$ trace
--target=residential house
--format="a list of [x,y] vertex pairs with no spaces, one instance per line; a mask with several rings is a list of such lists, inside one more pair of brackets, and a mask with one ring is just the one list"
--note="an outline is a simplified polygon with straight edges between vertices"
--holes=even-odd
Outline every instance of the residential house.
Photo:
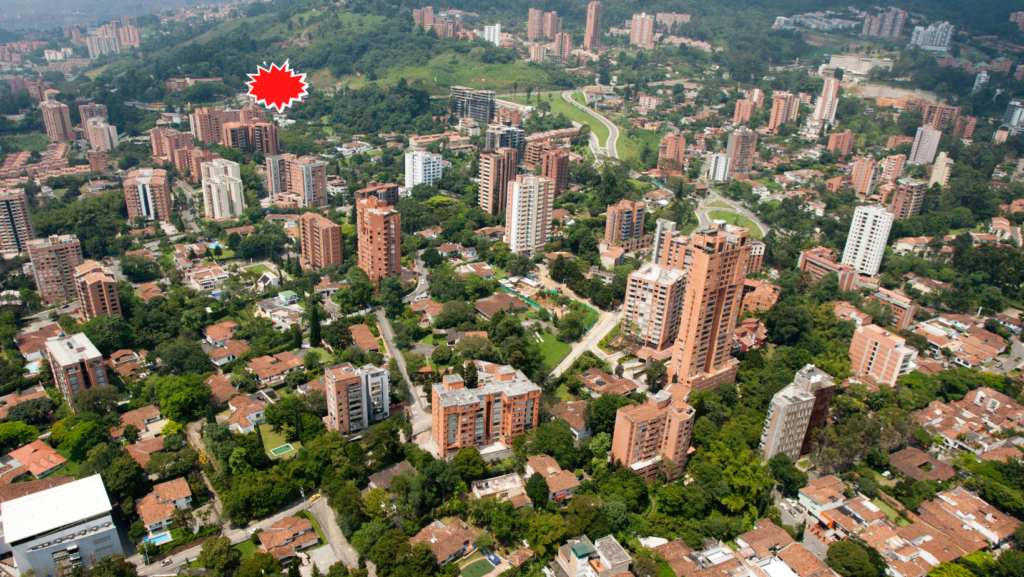
[[149,462],[153,453],[164,451],[164,437],[147,437],[127,446],[126,451],[130,457],[143,467]]
[[140,438],[145,437],[154,436],[161,431],[155,427],[149,427],[161,421],[160,409],[153,405],[149,405],[126,412],[120,415],[120,425],[110,430],[111,438],[116,441],[122,439],[124,428],[132,424],[136,429]]
[[545,454],[528,456],[525,470],[527,480],[535,474],[540,474],[547,483],[549,492],[547,500],[567,500],[572,498],[573,490],[581,484],[572,472],[564,471],[553,458]]
[[319,535],[309,519],[293,516],[281,519],[265,530],[258,534],[262,551],[272,555],[283,564],[288,565],[295,557],[297,552],[317,545],[320,541]]
[[8,411],[13,407],[21,403],[41,398],[49,398],[43,386],[39,385],[20,392],[16,392],[0,397],[0,420],[6,419]]
[[405,474],[408,476],[415,476],[419,472],[407,461],[403,461],[371,475],[368,480],[368,485],[367,489],[374,489],[378,488],[389,491],[395,477]]
[[303,369],[303,361],[288,351],[271,356],[265,356],[255,359],[246,365],[246,370],[256,376],[257,381],[261,388],[281,382],[288,374]]
[[365,352],[379,352],[380,346],[376,338],[372,333],[369,327],[364,324],[357,324],[349,327],[350,334],[352,335],[353,343]]
[[204,383],[210,387],[212,395],[211,400],[211,404],[215,406],[219,406],[224,404],[234,396],[238,394],[237,390],[230,382],[230,375],[222,375],[214,374],[207,378]]
[[248,344],[240,340],[231,339],[226,342],[224,346],[208,351],[207,354],[216,366],[221,367],[235,360],[250,350]]
[[499,309],[511,314],[519,313],[527,310],[528,305],[520,299],[504,293],[496,293],[495,295],[482,299],[476,301],[475,306],[477,313],[489,321]]
[[253,396],[246,397],[241,396],[232,398],[228,401],[228,405],[232,413],[228,419],[229,429],[234,432],[242,434],[252,433],[256,427],[266,421],[264,413],[267,404],[260,399]]
[[787,531],[776,525],[769,519],[761,519],[755,525],[755,529],[737,536],[735,540],[740,549],[749,547],[758,560],[762,560],[773,556],[777,552],[795,542]]
[[14,469],[23,467],[33,476],[40,479],[55,472],[66,464],[67,460],[55,450],[41,440],[36,440],[8,453],[7,457],[13,460],[6,463]]
[[46,325],[35,331],[27,332],[17,336],[15,339],[16,344],[25,360],[29,362],[40,360],[45,356],[46,342],[47,340],[65,335],[62,329],[55,322],[54,324]]
[[305,310],[301,305],[297,304],[297,295],[292,291],[281,291],[276,297],[262,300],[256,302],[254,314],[257,318],[266,318],[270,320],[276,330],[288,330],[292,325],[300,323]]
[[175,510],[191,509],[192,501],[191,491],[187,482],[183,477],[174,480],[154,485],[152,491],[145,497],[136,501],[136,509],[150,537],[168,532],[173,521]]
[[221,347],[225,345],[227,341],[232,339],[234,334],[239,328],[239,324],[232,320],[227,320],[205,328],[203,332],[208,343],[216,347]]
[[577,375],[584,387],[592,397],[597,398],[604,394],[611,394],[628,395],[633,393],[638,389],[638,385],[630,379],[612,377],[600,369],[592,368],[581,374]]
[[568,423],[576,441],[578,441],[585,437],[589,436],[591,432],[584,419],[584,412],[586,407],[589,403],[585,401],[571,401],[555,403],[551,406],[550,413],[554,418],[563,420]]
[[432,551],[435,562],[439,565],[444,565],[456,559],[471,548],[477,536],[477,532],[458,519],[454,519],[447,527],[439,521],[435,521],[425,527],[409,540],[410,546],[414,546],[422,542],[428,543]]
[[956,472],[952,467],[942,462],[925,452],[913,447],[908,447],[890,455],[890,468],[895,470],[916,481],[931,480],[944,481],[954,476]]

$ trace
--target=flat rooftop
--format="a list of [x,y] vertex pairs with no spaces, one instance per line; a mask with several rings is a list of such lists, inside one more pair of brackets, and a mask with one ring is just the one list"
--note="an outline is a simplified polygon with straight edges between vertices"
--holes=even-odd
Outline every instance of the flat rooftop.
[[98,474],[84,479],[3,503],[3,527],[5,541],[9,544],[31,537],[48,533],[59,528],[75,524],[83,520],[109,513],[112,508],[101,478]]

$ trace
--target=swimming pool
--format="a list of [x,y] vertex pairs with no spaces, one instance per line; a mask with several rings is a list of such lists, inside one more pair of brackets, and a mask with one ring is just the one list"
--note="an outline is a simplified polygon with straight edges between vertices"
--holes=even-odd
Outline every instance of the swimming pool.
[[144,540],[149,544],[154,545],[161,545],[170,542],[172,539],[170,532],[165,533],[150,537],[146,537]]
[[292,444],[286,444],[271,450],[271,454],[276,457],[276,456],[280,456],[289,452],[293,450]]

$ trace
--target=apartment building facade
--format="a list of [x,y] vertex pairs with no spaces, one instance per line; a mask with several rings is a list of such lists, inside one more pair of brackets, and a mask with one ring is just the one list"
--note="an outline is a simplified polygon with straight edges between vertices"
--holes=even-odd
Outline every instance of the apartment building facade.
[[109,124],[102,118],[92,118],[84,121],[86,134],[92,150],[97,151],[109,152],[118,146],[119,141],[116,127]]
[[321,215],[313,212],[306,212],[299,219],[299,224],[301,244],[301,259],[304,266],[315,269],[320,269],[329,264],[343,265],[343,243],[341,226]]
[[588,4],[583,48],[588,51],[596,51],[601,45],[601,33],[603,13],[603,6],[601,2],[595,0]]
[[729,134],[727,149],[726,153],[730,161],[730,168],[732,172],[739,173],[749,173],[752,169],[754,160],[756,157],[757,133],[742,126]]
[[53,140],[58,141],[71,141],[75,140],[75,134],[73,126],[70,119],[70,110],[68,106],[60,102],[53,100],[44,100],[40,105],[47,136]]
[[907,161],[908,165],[929,164],[934,162],[935,157],[942,133],[931,125],[925,124],[917,129],[910,156]]
[[450,90],[453,114],[458,117],[469,117],[480,123],[489,123],[495,114],[496,92],[487,90],[477,90],[461,86],[452,86]]
[[556,197],[564,190],[568,187],[568,178],[569,150],[562,148],[555,148],[544,153],[541,157],[541,176],[553,180],[553,192]]
[[645,238],[644,227],[646,212],[646,206],[643,202],[624,199],[618,203],[607,208],[606,225],[604,237],[605,242],[610,245],[620,246],[627,252],[633,252],[643,247]]
[[628,276],[624,308],[623,327],[630,340],[634,340],[639,358],[665,358],[669,356],[678,335],[687,277],[683,271],[664,268],[654,263],[646,263]]
[[327,206],[327,190],[326,169],[327,163],[312,156],[297,157],[292,154],[267,156],[266,162],[268,187],[275,205],[281,206],[305,208],[321,208]]
[[21,254],[27,250],[28,244],[34,237],[34,231],[25,193],[20,189],[0,189],[0,254],[5,258],[10,258]]
[[388,418],[390,402],[389,381],[390,374],[388,370],[371,365],[356,368],[348,362],[331,366],[325,370],[324,383],[326,391],[328,414],[323,419],[328,430],[341,434],[351,435],[367,429],[376,423]]
[[846,156],[852,153],[854,141],[854,136],[850,128],[844,131],[830,134],[827,149],[835,155],[840,156]]
[[673,399],[673,395],[667,390],[649,396],[647,403],[619,408],[616,414],[610,457],[613,463],[619,463],[630,468],[647,482],[654,481],[662,467],[662,459],[669,459],[679,467],[665,469],[672,472],[668,481],[675,480],[685,464],[691,440],[693,423],[696,415],[693,407],[681,400]]
[[878,163],[873,158],[868,157],[856,159],[852,171],[852,189],[858,194],[864,196],[869,196],[873,193],[876,183],[876,179],[878,172]]
[[917,350],[906,345],[905,339],[889,332],[882,328],[872,324],[859,327],[854,334],[850,347],[851,369],[858,375],[869,376],[878,382],[893,385],[899,377],[913,371],[916,367]]
[[889,209],[893,216],[893,220],[904,220],[919,215],[923,206],[924,199],[927,191],[927,183],[923,181],[906,178],[897,180],[897,187],[891,204]]
[[523,175],[510,182],[506,212],[505,239],[513,253],[531,256],[542,250],[548,241],[551,224],[551,209],[554,198],[554,182],[551,178]]
[[509,366],[479,361],[468,361],[474,363],[468,370],[478,370],[478,388],[466,389],[464,378],[457,374],[445,375],[440,383],[432,386],[432,436],[442,458],[449,459],[462,448],[471,446],[479,448],[482,454],[499,453],[510,448],[513,439],[535,429],[539,423],[540,388],[526,378],[524,373]]
[[773,103],[768,128],[773,133],[781,124],[796,123],[798,118],[799,107],[801,103],[797,96],[788,92],[782,91],[775,91],[773,94]]
[[401,217],[399,213],[382,201],[373,197],[357,202],[357,225],[359,265],[374,283],[384,276],[401,273]]
[[237,219],[243,212],[245,208],[244,188],[240,175],[240,169],[239,164],[226,159],[220,158],[201,164],[201,172],[204,207],[204,215],[207,220],[214,220]]
[[35,239],[28,241],[27,248],[37,288],[45,305],[50,305],[67,301],[77,296],[74,279],[74,271],[83,261],[80,242],[75,235],[52,235],[46,238]]
[[843,252],[842,263],[852,266],[864,275],[871,276],[877,274],[884,252],[893,220],[893,214],[887,211],[885,207],[878,205],[868,205],[855,208],[851,226]]
[[655,18],[653,14],[640,13],[633,15],[631,25],[630,44],[641,48],[654,49],[653,35]]
[[168,221],[172,208],[171,185],[165,169],[141,168],[130,172],[124,182],[124,191],[128,212],[129,221],[140,217],[150,221]]
[[493,215],[500,214],[506,207],[510,182],[514,181],[518,172],[519,156],[518,150],[511,148],[504,148],[479,154],[480,170],[479,201],[481,209]]
[[779,453],[787,454],[794,463],[799,459],[801,449],[815,401],[815,397],[795,384],[790,384],[774,395],[769,407],[760,443],[763,459],[769,460]]
[[74,410],[74,396],[82,391],[108,385],[105,366],[102,355],[84,333],[78,333],[46,341],[46,354],[58,389],[70,407]]
[[683,134],[673,133],[662,137],[659,146],[659,156],[658,167],[664,170],[679,170],[684,166],[685,162],[686,139]]
[[405,186],[409,189],[419,184],[432,185],[436,179],[442,178],[442,158],[440,154],[436,154],[421,150],[416,150],[405,153]]
[[801,252],[798,262],[798,268],[802,271],[808,272],[815,283],[830,273],[835,273],[839,281],[839,289],[843,291],[853,290],[859,273],[855,267],[837,261],[837,256],[834,251],[826,247],[816,247],[816,248]]
[[109,269],[90,259],[74,269],[74,280],[81,306],[78,311],[82,319],[86,321],[103,315],[118,316],[122,314],[117,291],[115,274]]

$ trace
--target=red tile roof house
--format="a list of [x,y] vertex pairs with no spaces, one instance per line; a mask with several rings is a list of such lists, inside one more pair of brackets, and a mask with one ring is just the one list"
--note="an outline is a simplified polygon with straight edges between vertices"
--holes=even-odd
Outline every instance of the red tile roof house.
[[527,480],[536,473],[541,475],[546,480],[549,490],[548,500],[563,499],[567,500],[572,498],[573,490],[581,484],[573,473],[562,469],[552,457],[543,454],[528,456],[525,470]]
[[192,495],[187,482],[183,477],[174,480],[154,485],[152,492],[136,502],[136,509],[151,537],[169,531],[175,510],[191,508],[192,502]]
[[17,336],[15,340],[18,347],[21,353],[25,358],[29,362],[41,359],[45,353],[45,344],[48,339],[63,335],[63,330],[56,324],[51,324],[43,327],[36,331],[28,332]]
[[435,561],[439,565],[444,565],[456,559],[472,547],[473,542],[477,536],[477,532],[471,529],[461,521],[456,518],[447,528],[439,521],[435,521],[427,526],[408,541],[412,547],[422,542],[428,543],[431,548]]
[[239,325],[234,321],[229,320],[207,327],[203,331],[208,343],[216,347],[224,346],[228,340],[232,339],[234,334],[238,329]]
[[126,412],[120,416],[120,426],[111,429],[110,434],[113,440],[118,441],[123,440],[123,429],[130,424],[137,428],[140,437],[145,437],[154,436],[161,431],[155,430],[149,431],[149,425],[157,422],[161,420],[160,410],[155,405],[149,405]]
[[212,395],[211,402],[214,406],[218,406],[222,405],[235,396],[239,394],[237,390],[231,385],[229,377],[224,375],[213,374],[203,382],[210,387]]
[[319,544],[319,536],[308,519],[297,517],[284,517],[269,528],[258,534],[259,539],[262,545],[262,550],[272,555],[284,564],[288,564],[295,556],[297,552]]
[[284,380],[287,374],[304,368],[302,361],[290,352],[284,352],[271,356],[266,356],[255,359],[246,365],[246,370],[255,375],[258,383],[262,387],[269,386]]
[[378,342],[367,325],[363,324],[358,324],[349,326],[349,330],[353,340],[353,343],[361,349],[368,352],[374,352],[379,351],[380,347]]
[[245,342],[240,340],[230,339],[222,347],[206,352],[216,366],[221,367],[234,360],[250,350],[250,348]]
[[265,420],[264,411],[266,407],[265,403],[253,397],[236,397],[228,401],[228,405],[232,412],[228,420],[229,430],[243,434],[249,433],[254,431],[256,426],[263,423]]
[[28,401],[40,398],[49,397],[42,386],[37,386],[20,392],[12,393],[0,398],[0,420],[6,419],[9,409],[19,404]]
[[137,443],[126,446],[127,454],[141,466],[144,467],[151,459],[151,454],[163,451],[164,447],[164,437],[148,437],[150,438],[140,439]]
[[8,453],[8,457],[16,461],[9,463],[15,467],[24,466],[34,476],[38,479],[53,473],[65,465],[67,460],[43,441],[37,440]]

